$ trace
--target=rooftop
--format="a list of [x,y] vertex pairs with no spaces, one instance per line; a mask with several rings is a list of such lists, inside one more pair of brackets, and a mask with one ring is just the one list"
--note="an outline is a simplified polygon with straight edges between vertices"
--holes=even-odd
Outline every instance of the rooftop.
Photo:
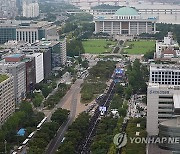
[[8,76],[4,74],[0,74],[0,83],[6,80],[7,78],[8,80]]
[[6,57],[18,58],[22,57],[24,55],[22,54],[13,54]]
[[31,61],[31,58],[27,57],[23,59],[22,62],[27,62]]
[[175,54],[175,51],[171,49],[168,48],[166,49],[161,53],[166,54]]
[[119,9],[115,12],[115,15],[121,16],[126,15],[139,15],[137,10],[133,8],[129,7],[123,7]]
[[157,70],[165,70],[178,71],[179,73],[180,69],[180,65],[176,64],[157,64],[151,63],[150,66],[150,70],[154,70],[152,71]]

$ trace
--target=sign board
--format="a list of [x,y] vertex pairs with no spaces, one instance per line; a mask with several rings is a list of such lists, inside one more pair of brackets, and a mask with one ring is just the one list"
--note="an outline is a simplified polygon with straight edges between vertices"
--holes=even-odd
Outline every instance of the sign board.
[[170,94],[170,92],[168,91],[159,91],[151,90],[150,89],[149,94]]
[[115,70],[115,73],[118,74],[123,74],[124,72],[124,70],[119,68]]
[[100,106],[99,109],[99,111],[102,111],[106,112],[106,107],[102,106]]

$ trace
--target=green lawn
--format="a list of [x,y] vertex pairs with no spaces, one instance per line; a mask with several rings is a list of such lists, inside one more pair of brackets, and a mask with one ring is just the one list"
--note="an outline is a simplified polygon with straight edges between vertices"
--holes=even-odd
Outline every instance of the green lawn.
[[139,40],[141,41],[136,41],[126,42],[124,50],[125,53],[132,54],[144,54],[149,51],[154,50],[155,50],[155,41]]
[[114,45],[117,43],[112,41],[107,41],[104,39],[99,39],[97,40],[86,40],[82,41],[84,49],[85,49],[85,53],[99,54],[107,52],[111,52],[112,48],[112,45]]

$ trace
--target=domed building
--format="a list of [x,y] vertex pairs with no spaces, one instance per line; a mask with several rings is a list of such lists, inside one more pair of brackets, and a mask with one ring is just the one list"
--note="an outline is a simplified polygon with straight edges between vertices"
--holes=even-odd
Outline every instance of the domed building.
[[138,35],[142,33],[151,33],[149,34],[155,33],[156,29],[156,18],[145,18],[139,14],[137,10],[135,8],[127,7],[122,7],[116,11],[114,15],[110,16],[98,16],[94,17],[95,27],[95,33],[104,32],[102,33],[107,33],[111,35]]

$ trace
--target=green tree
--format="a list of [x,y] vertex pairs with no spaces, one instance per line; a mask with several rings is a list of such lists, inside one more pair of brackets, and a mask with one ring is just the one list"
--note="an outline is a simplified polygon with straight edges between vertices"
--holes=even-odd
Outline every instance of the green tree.
[[65,109],[59,108],[52,114],[51,120],[55,122],[56,122],[61,125],[61,124],[67,120],[69,111]]
[[43,100],[43,97],[41,93],[35,93],[34,95],[33,104],[35,107],[39,107],[41,104]]
[[125,90],[125,96],[126,100],[130,99],[130,98],[132,94],[132,87],[129,85]]
[[81,66],[85,68],[88,68],[89,66],[88,62],[89,61],[86,60],[82,61]]
[[152,51],[146,52],[144,55],[145,60],[153,59],[154,57],[154,53],[155,51],[153,49]]
[[118,84],[116,86],[116,91],[119,95],[123,95],[124,91],[124,87],[122,85]]
[[81,56],[79,55],[85,53],[85,51],[81,41],[79,40],[74,39],[69,42],[67,42],[67,55],[72,57],[75,56]]
[[23,100],[20,104],[19,110],[23,111],[23,113],[24,111],[27,116],[32,116],[33,115],[33,111],[32,106],[29,102],[24,101]]
[[57,154],[74,154],[75,153],[75,149],[74,144],[70,141],[66,142],[65,141],[62,145],[62,147],[61,145],[58,151]]
[[126,109],[124,108],[119,108],[118,111],[120,116],[125,117],[126,115]]
[[52,91],[53,90],[51,86],[47,85],[43,85],[41,89],[43,96],[46,98]]

